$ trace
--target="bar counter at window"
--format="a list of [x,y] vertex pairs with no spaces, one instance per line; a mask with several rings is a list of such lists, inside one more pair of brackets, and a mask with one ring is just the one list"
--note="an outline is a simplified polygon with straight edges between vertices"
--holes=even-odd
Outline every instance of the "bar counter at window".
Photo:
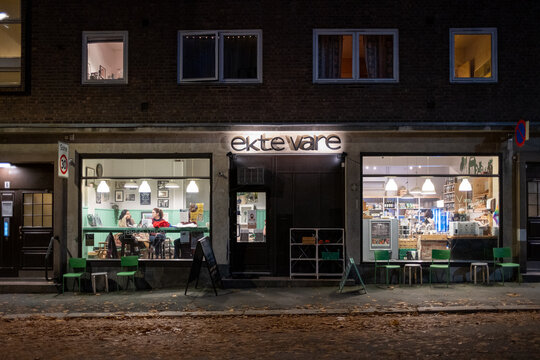
[[498,156],[471,156],[367,156],[363,158],[363,261],[373,261],[374,250],[390,250],[394,260],[431,260],[431,249],[451,249],[451,260],[463,261],[492,260],[492,248],[497,247],[499,242],[499,183]]
[[[116,259],[126,255],[136,255],[143,259],[191,259],[197,242],[202,237],[209,236],[210,226],[210,163],[208,158],[198,159],[83,159],[84,171],[81,184],[82,200],[81,222],[82,226],[82,256],[89,259]],[[162,219],[158,228],[152,218]]]

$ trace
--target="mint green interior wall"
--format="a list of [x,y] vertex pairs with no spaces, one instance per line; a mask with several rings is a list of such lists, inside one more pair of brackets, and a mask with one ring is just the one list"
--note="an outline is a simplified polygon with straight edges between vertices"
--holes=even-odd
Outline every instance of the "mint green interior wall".
[[[109,227],[118,226],[118,221],[114,215],[114,209],[95,209],[93,214],[99,216],[102,222],[102,226]],[[89,251],[93,251],[93,248],[97,248],[100,242],[105,242],[108,233],[94,233],[94,246],[86,246],[85,240],[83,236],[82,253],[82,257],[87,257]],[[168,222],[173,226],[177,225],[180,221],[180,212],[177,210],[162,210],[168,214]],[[137,225],[140,221],[142,216],[141,213],[152,212],[145,210],[129,210],[132,217]],[[198,226],[205,227],[206,223],[210,224],[210,214],[208,210],[203,211],[203,221],[198,223]],[[88,212],[88,208],[82,208],[83,223],[83,227],[87,227],[89,226],[87,218]],[[204,236],[209,236],[209,233],[205,233]]]

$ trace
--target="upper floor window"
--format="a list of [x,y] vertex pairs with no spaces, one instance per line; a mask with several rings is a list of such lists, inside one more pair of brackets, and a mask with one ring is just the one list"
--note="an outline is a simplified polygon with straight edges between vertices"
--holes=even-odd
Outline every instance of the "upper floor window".
[[128,31],[103,32],[99,31],[97,32],[83,32],[82,81],[83,84],[127,84],[128,56]]
[[321,83],[364,82],[398,82],[398,29],[344,30],[332,30],[314,29],[314,42],[313,81]]
[[262,82],[262,30],[244,30],[242,31],[179,31],[178,36],[179,47],[178,78],[178,83],[208,81],[231,82],[245,82],[258,83]]
[[11,87],[22,85],[22,21],[21,0],[0,0],[0,86]]
[[450,30],[450,81],[455,83],[464,82],[468,83],[475,82],[497,82],[497,30],[494,28],[460,29],[455,28]]

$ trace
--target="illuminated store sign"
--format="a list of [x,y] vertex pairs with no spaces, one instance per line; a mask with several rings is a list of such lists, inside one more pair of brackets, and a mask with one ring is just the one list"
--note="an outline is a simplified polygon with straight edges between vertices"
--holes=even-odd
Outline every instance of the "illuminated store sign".
[[233,151],[238,152],[329,152],[335,152],[342,149],[342,142],[340,137],[336,134],[321,135],[295,134],[290,135],[276,134],[268,135],[269,134],[258,134],[242,136],[234,136],[229,143]]

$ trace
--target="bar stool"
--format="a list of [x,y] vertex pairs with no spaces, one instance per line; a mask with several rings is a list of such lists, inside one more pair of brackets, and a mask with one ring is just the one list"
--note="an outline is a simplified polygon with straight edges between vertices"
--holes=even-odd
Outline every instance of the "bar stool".
[[422,268],[421,264],[405,264],[404,266],[403,283],[405,284],[406,273],[408,267],[409,275],[409,285],[412,286],[412,269],[414,269],[414,273],[415,283],[418,283],[417,274],[417,273],[419,269],[420,277],[420,284],[423,284],[422,273]]
[[482,276],[482,281],[485,282],[486,280],[486,272],[487,274],[487,282],[489,285],[489,268],[488,263],[484,262],[475,262],[470,264],[470,268],[471,280],[472,282],[474,276],[474,284],[478,283],[477,282],[477,268],[479,267],[481,268]]
[[107,272],[94,272],[96,273],[91,273],[91,277],[92,287],[94,294],[96,294],[96,277],[99,276],[104,276],[104,277],[106,292],[109,292],[108,283],[108,276]]

